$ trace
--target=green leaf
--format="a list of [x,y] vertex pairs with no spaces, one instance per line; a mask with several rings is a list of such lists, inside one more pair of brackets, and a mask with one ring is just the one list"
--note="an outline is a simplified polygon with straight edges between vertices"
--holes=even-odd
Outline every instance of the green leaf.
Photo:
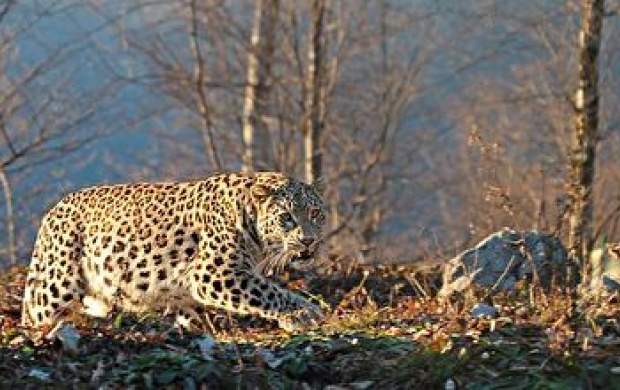
[[115,318],[113,323],[113,327],[116,329],[120,329],[122,325],[123,320],[123,316],[122,312],[119,312],[117,316]]
[[155,379],[158,384],[168,384],[172,383],[175,379],[179,373],[175,370],[171,369],[167,369],[159,373],[157,373]]
[[284,363],[284,368],[287,373],[288,374],[293,377],[299,377],[303,375],[308,369],[308,365],[306,359],[299,357],[297,357],[292,359],[288,360]]

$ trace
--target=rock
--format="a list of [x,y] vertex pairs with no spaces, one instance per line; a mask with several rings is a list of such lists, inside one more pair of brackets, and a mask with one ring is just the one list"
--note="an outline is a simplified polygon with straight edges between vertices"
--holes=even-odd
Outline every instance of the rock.
[[60,340],[63,346],[64,350],[73,353],[78,353],[78,347],[80,339],[80,335],[74,327],[70,325],[62,327],[58,332],[56,337]]
[[602,277],[602,283],[605,288],[610,291],[620,291],[620,283],[610,276],[604,275]]
[[495,291],[510,291],[514,289],[517,282],[523,280],[529,281],[536,275],[543,286],[549,286],[555,271],[564,270],[568,263],[566,250],[558,238],[551,235],[535,231],[519,232],[506,228],[490,235],[473,248],[466,250],[446,263],[443,273],[443,285],[438,295],[447,297],[456,292],[462,291],[473,285],[480,287],[491,288]]
[[588,293],[612,293],[620,291],[620,244],[606,244],[593,250],[590,255],[590,261],[592,268],[592,274]]
[[217,345],[217,342],[211,337],[206,335],[192,341],[193,344],[198,348],[203,358],[208,361],[213,361],[213,355],[214,349]]
[[498,315],[498,311],[495,307],[482,303],[477,303],[471,310],[471,315],[476,318],[494,318]]
[[365,390],[371,388],[371,387],[374,383],[374,381],[367,380],[369,381],[364,381],[349,383],[350,388],[354,390]]
[[363,381],[359,382],[355,382],[349,383],[342,385],[329,385],[325,387],[324,386],[324,390],[365,390],[372,387],[371,386],[375,383],[372,381]]
[[77,354],[79,350],[80,335],[74,326],[70,324],[66,324],[61,321],[47,334],[46,338],[50,340],[57,339],[61,342],[64,351],[74,354]]
[[29,377],[33,377],[45,382],[49,381],[50,379],[51,374],[47,371],[42,369],[36,368],[32,368],[28,374]]

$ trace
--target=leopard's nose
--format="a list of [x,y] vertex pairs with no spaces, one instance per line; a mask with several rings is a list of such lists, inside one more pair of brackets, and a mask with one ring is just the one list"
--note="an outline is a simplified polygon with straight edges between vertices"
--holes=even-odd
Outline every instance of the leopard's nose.
[[314,243],[315,239],[312,237],[304,237],[300,239],[300,242],[307,247],[308,247]]

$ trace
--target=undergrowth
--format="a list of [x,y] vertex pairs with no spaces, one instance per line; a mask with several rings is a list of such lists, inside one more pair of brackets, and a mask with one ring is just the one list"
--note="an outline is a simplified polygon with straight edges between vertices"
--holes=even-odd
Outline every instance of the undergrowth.
[[406,292],[381,300],[375,294],[382,289],[361,276],[348,291],[313,288],[313,293],[330,299],[333,304],[324,324],[300,334],[288,334],[268,322],[224,316],[215,321],[216,334],[200,333],[181,334],[171,327],[168,319],[157,316],[138,317],[117,313],[106,320],[74,319],[79,338],[77,350],[70,350],[56,338],[42,334],[33,342],[19,326],[20,304],[25,270],[14,268],[0,276],[0,388],[78,387],[119,388],[279,388],[384,389],[439,388],[490,389],[525,389],[620,388],[620,345],[619,306],[617,297],[577,303],[570,295],[559,290],[548,292],[525,286],[513,294],[500,294],[487,301],[499,310],[497,318],[474,318],[470,313],[471,306],[484,294],[473,294],[444,302],[431,298],[420,298]]

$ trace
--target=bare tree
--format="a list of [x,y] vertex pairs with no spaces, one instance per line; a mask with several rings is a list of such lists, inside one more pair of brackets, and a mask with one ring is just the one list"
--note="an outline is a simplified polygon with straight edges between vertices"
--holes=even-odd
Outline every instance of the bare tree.
[[[5,202],[0,210],[7,222],[0,225],[0,229],[7,237],[7,252],[10,264],[16,263],[21,251],[28,251],[33,228],[27,221],[31,214],[41,212],[49,197],[59,196],[54,192],[63,190],[57,181],[62,174],[55,163],[80,149],[100,137],[107,129],[102,123],[109,108],[108,104],[118,90],[118,85],[105,81],[91,84],[89,88],[81,88],[75,84],[77,77],[72,70],[83,56],[89,39],[101,26],[85,31],[83,35],[65,44],[48,46],[42,41],[44,48],[35,55],[36,61],[23,59],[20,50],[24,37],[31,37],[36,22],[69,11],[71,7],[64,8],[58,3],[52,2],[38,9],[31,9],[29,17],[23,17],[25,9],[19,9],[24,5],[16,1],[9,1],[0,6],[0,181]],[[51,184],[54,188],[47,187],[45,191],[38,192],[45,184],[40,171],[44,165],[46,170],[56,169],[56,182]],[[36,191],[44,198],[38,202],[28,202]]]
[[0,184],[2,185],[4,196],[6,203],[6,223],[8,246],[8,252],[10,264],[13,265],[17,263],[17,257],[15,227],[15,220],[13,208],[14,206],[12,191],[9,180],[4,170],[0,168]]
[[[368,253],[367,248],[383,249],[392,233],[390,226],[437,225],[432,199],[437,188],[446,188],[451,182],[455,167],[444,167],[438,160],[447,154],[441,152],[454,136],[439,138],[434,122],[439,115],[437,96],[450,96],[439,86],[462,68],[474,67],[489,51],[476,56],[460,56],[458,40],[444,38],[445,27],[441,21],[441,7],[417,7],[398,1],[365,2],[316,0],[304,3],[280,0],[276,43],[272,55],[263,57],[268,34],[270,2],[195,2],[194,18],[188,17],[186,1],[167,2],[160,16],[147,18],[149,25],[124,29],[129,47],[147,70],[130,81],[150,88],[175,114],[172,121],[163,121],[155,136],[158,145],[164,145],[151,160],[152,166],[167,166],[164,174],[174,177],[202,174],[199,170],[192,170],[205,155],[199,151],[200,138],[188,138],[186,129],[204,127],[196,85],[200,85],[208,102],[213,137],[220,155],[226,166],[242,165],[245,170],[261,168],[277,169],[292,175],[304,175],[309,182],[322,174],[328,184],[326,196],[333,216],[333,237],[349,251]],[[202,82],[196,83],[196,52],[177,44],[182,29],[199,32],[190,40],[199,40],[204,64]],[[450,216],[448,208],[457,203],[446,189],[445,215]],[[414,244],[415,235],[400,229],[408,235],[400,241]],[[430,170],[433,164],[443,170],[440,177]],[[406,212],[396,214],[394,204]],[[431,35],[438,39],[429,40],[422,37]],[[421,156],[432,156],[429,163]],[[330,167],[321,173],[321,166]],[[451,229],[463,229],[455,224]]]
[[190,4],[191,24],[191,47],[194,58],[194,82],[196,94],[198,98],[198,106],[200,115],[202,119],[201,133],[206,150],[215,169],[222,170],[222,163],[220,159],[217,147],[215,143],[213,132],[213,122],[211,118],[209,103],[204,88],[205,88],[206,66],[203,56],[200,40],[198,36],[198,16],[196,6],[196,0],[191,0]]
[[274,48],[276,25],[278,18],[279,0],[255,0],[255,6],[250,48],[248,52],[246,85],[242,119],[243,123],[242,128],[243,147],[242,170],[248,172],[254,170],[254,140],[256,129],[264,127],[262,117],[265,113],[266,100],[269,92],[269,78]]
[[305,177],[307,182],[312,183],[316,181],[322,174],[322,166],[321,135],[323,128],[324,102],[323,101],[323,83],[325,40],[323,32],[324,26],[324,16],[326,9],[326,0],[314,0],[312,7],[312,22],[311,39],[309,43],[306,95],[304,137],[305,167]]
[[[446,231],[456,233],[455,242],[464,236],[472,241],[504,226],[512,226],[518,229],[530,229],[536,225],[569,241],[567,179],[574,155],[575,113],[576,68],[580,60],[579,53],[576,49],[579,27],[579,1],[573,1],[563,8],[540,2],[511,7],[508,3],[496,8],[493,23],[507,27],[493,38],[501,44],[494,55],[485,60],[492,71],[474,75],[464,71],[464,91],[454,94],[454,100],[448,99],[446,115],[451,117],[462,146],[454,155],[440,159],[435,169],[437,181],[445,181],[441,188],[451,200],[447,205],[448,212],[442,223]],[[592,242],[599,236],[615,241],[618,237],[618,170],[612,161],[617,150],[618,129],[618,81],[614,63],[617,42],[603,38],[606,49],[599,53],[599,115],[596,142],[596,177],[592,177],[590,199],[596,206],[592,211]],[[617,32],[617,23],[605,24],[604,36],[614,36]],[[506,68],[502,63],[509,63],[516,54],[530,59]],[[482,23],[475,26],[483,32],[494,24]],[[582,258],[581,248],[575,257]]]
[[574,100],[575,110],[575,127],[571,143],[570,170],[569,182],[571,201],[569,236],[569,251],[574,260],[580,259],[584,266],[592,245],[593,229],[593,210],[592,193],[595,171],[596,150],[598,139],[598,113],[599,109],[598,72],[598,56],[602,38],[602,27],[604,8],[604,0],[583,0],[581,6],[581,27],[579,33],[578,47],[579,53],[579,76],[578,85]]

